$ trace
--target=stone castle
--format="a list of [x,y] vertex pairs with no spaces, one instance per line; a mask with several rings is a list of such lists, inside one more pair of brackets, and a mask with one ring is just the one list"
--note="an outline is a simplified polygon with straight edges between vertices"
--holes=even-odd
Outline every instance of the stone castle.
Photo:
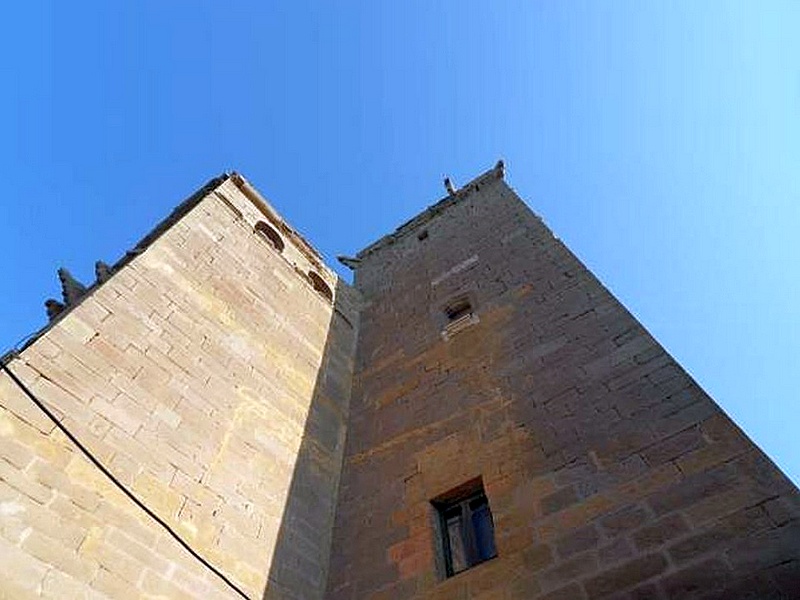
[[188,199],[115,265],[98,267],[98,281],[85,289],[63,272],[64,301],[48,301],[51,323],[23,348],[3,356],[0,389],[0,597],[400,600],[800,599],[800,495],[797,489],[506,185],[501,163],[458,190],[448,183],[446,197],[360,253],[340,260],[355,272],[353,286],[342,281],[303,238],[238,173],[215,178]]

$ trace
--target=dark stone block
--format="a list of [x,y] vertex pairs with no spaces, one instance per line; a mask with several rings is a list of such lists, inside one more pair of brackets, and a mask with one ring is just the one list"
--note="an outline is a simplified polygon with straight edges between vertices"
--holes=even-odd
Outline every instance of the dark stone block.
[[656,515],[662,515],[691,505],[707,497],[723,493],[736,485],[737,473],[732,465],[724,465],[715,469],[694,475],[679,482],[668,489],[650,497],[649,503]]
[[601,565],[605,566],[618,563],[633,556],[634,552],[631,543],[624,537],[618,537],[613,541],[598,549],[598,555]]
[[598,563],[596,557],[591,553],[586,553],[577,556],[550,569],[542,574],[540,580],[542,584],[548,587],[554,587],[572,582],[584,576],[596,571]]
[[730,547],[727,553],[729,559],[733,567],[739,571],[750,572],[762,568],[772,567],[787,561],[793,560],[800,556],[800,521],[794,521],[782,527],[762,532],[740,541]]
[[548,566],[553,563],[553,554],[549,546],[542,544],[538,544],[525,549],[522,554],[524,563],[529,571],[538,571]]
[[702,437],[699,427],[694,427],[678,433],[657,444],[641,452],[642,456],[650,466],[656,466],[685,454],[700,447],[705,443]]
[[739,577],[725,585],[723,589],[713,591],[701,596],[702,600],[785,600],[798,597],[794,595],[783,594],[766,573],[758,573],[760,574]]
[[674,514],[661,519],[655,523],[642,528],[633,534],[633,539],[638,550],[645,550],[660,545],[687,532],[689,528],[682,516],[678,514]]
[[800,596],[800,552],[795,555],[794,559],[783,563],[769,570],[768,572],[771,579],[775,585],[783,594],[782,598],[788,598]]
[[733,575],[728,566],[719,559],[715,558],[699,564],[693,565],[666,577],[661,584],[669,600],[687,600],[703,598],[717,591],[723,590],[726,584],[732,579]]
[[730,533],[721,527],[715,527],[693,536],[685,540],[680,541],[669,548],[669,554],[672,560],[679,564],[684,563],[711,551],[721,546],[730,541],[731,537]]
[[568,536],[561,537],[556,543],[557,552],[561,558],[566,558],[583,551],[593,548],[598,545],[599,537],[594,525],[589,525],[576,530]]
[[592,578],[585,582],[584,587],[590,600],[604,597],[616,592],[624,590],[661,573],[667,568],[667,560],[662,554],[651,554],[630,561],[620,566],[607,570],[599,575]]
[[663,591],[654,583],[648,583],[637,587],[625,595],[626,600],[661,600],[665,598]]
[[585,598],[583,591],[577,584],[574,583],[537,598],[537,600],[581,600]]
[[574,487],[570,486],[542,498],[541,503],[543,514],[548,514],[556,512],[573,504],[579,500],[578,495]]
[[647,512],[642,508],[637,506],[631,505],[615,513],[603,518],[600,522],[603,529],[607,535],[613,537],[637,528],[647,520]]

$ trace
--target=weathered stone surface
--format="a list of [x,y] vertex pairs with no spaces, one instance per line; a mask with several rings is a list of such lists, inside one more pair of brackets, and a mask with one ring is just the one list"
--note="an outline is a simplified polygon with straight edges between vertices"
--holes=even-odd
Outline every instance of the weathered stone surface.
[[659,546],[672,539],[681,536],[689,530],[686,520],[679,514],[672,514],[640,529],[632,534],[632,537],[638,550],[643,551]]
[[641,582],[660,574],[667,569],[667,559],[662,554],[653,554],[637,558],[617,567],[608,570],[601,574],[586,581],[585,587],[589,599],[602,598],[627,589]]
[[[346,422],[357,316],[349,290],[326,268],[313,264],[304,244],[288,235],[282,255],[254,233],[254,223],[267,217],[229,178],[100,285],[70,297],[76,306],[8,365],[70,428],[108,469],[200,554],[254,598],[263,596],[266,586],[291,588],[303,598],[321,597],[324,590]],[[0,474],[11,496],[0,504],[3,538],[16,549],[2,555],[12,561],[0,583],[0,596],[17,597],[17,587],[47,591],[62,587],[62,597],[92,596],[228,598],[234,594],[99,473],[3,373],[0,377]],[[337,290],[336,310],[301,274],[317,269]]]
[[[748,579],[754,570],[775,568],[771,560],[756,561],[756,556],[791,556],[800,546],[787,547],[787,536],[758,537],[773,549],[759,551],[744,541],[797,520],[796,490],[754,458],[758,451],[678,365],[500,179],[489,173],[358,255],[354,284],[363,297],[356,371],[328,591],[332,600],[366,598],[399,578],[417,585],[395,591],[396,600],[437,597],[472,597],[472,589],[490,598],[662,598],[689,594],[693,577],[715,594],[718,579],[727,586]],[[480,475],[494,515],[498,555],[489,571],[483,565],[444,580],[430,500]],[[452,336],[443,336],[445,307],[466,296],[476,321]],[[742,544],[742,570],[687,571],[696,561],[727,564],[736,543]],[[388,548],[404,548],[403,556]],[[417,516],[397,520],[396,514]]]
[[[55,319],[51,327],[8,365],[114,475],[197,551],[254,599],[374,600],[791,598],[800,587],[800,497],[796,489],[506,185],[498,166],[354,258],[355,288],[338,281],[315,252],[236,174],[205,188]],[[0,377],[0,596],[231,598],[233,592],[123,495],[4,374]],[[439,521],[432,500],[475,480],[482,482],[494,518],[496,557],[446,579]],[[458,302],[470,310],[454,327],[445,310]]]

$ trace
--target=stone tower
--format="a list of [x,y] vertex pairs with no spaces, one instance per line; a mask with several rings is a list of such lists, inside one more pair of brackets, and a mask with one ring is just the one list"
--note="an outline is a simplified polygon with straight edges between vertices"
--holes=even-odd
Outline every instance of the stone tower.
[[[795,488],[628,312],[525,205],[505,182],[500,164],[358,254],[354,285],[363,297],[357,355],[327,597],[333,600],[477,599],[722,598],[800,598],[800,496]],[[486,500],[493,519],[493,543],[470,501],[482,508]]]
[[[23,350],[4,356],[0,387],[0,598],[52,597],[57,598],[320,598],[324,591],[345,431],[358,314],[350,287],[340,283],[315,250],[239,175],[217,177],[190,197],[111,268],[100,269],[96,283],[78,294],[63,294],[66,306]],[[35,398],[51,411],[55,421],[35,405]]]
[[504,181],[502,163],[458,190],[449,183],[447,197],[344,263],[355,271],[354,285],[343,283],[310,245],[238,174],[211,180],[114,265],[98,264],[97,281],[86,288],[63,271],[64,301],[48,300],[50,323],[23,348],[2,356],[0,381],[0,598],[246,598],[254,600],[560,599],[799,598],[800,587],[800,493],[527,207]]

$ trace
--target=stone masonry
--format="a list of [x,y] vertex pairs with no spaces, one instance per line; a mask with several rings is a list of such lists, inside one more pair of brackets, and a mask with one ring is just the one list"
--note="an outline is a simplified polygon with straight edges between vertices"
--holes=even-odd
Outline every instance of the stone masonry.
[[[140,245],[133,258],[7,365],[124,484],[204,557],[234,580],[252,598],[261,598],[269,578],[273,598],[283,588],[294,590],[292,597],[320,597],[324,588],[345,429],[357,315],[350,307],[349,290],[336,284],[336,277],[243,181],[231,176],[191,202],[190,210],[157,237]],[[0,380],[0,596],[14,599],[41,596],[59,598],[231,598],[231,592],[179,546],[101,475],[4,374]],[[266,221],[282,232],[287,245],[280,253],[253,227]],[[337,293],[337,309],[314,289],[306,274],[316,271]]]
[[[771,599],[800,598],[800,493],[506,185],[501,163],[361,252],[344,262],[355,271],[355,285],[345,284],[243,177],[217,177],[191,197],[78,299],[69,304],[22,350],[5,356],[3,363],[113,475],[106,477],[4,371],[0,375],[0,598],[212,598],[370,600]],[[433,499],[480,477],[493,515],[497,556],[449,578],[442,569],[443,549]],[[125,487],[165,523],[160,524],[124,495]],[[470,310],[451,323],[453,302]],[[177,535],[200,559],[178,544]]]
[[[501,164],[361,253],[354,281],[363,301],[347,440],[336,521],[328,598],[335,600],[589,599],[800,598],[800,494],[644,329],[505,184]],[[446,580],[436,568],[438,548],[432,499],[480,475],[494,516],[498,557]],[[451,299],[468,296],[477,319],[453,336],[443,335],[443,310]]]

